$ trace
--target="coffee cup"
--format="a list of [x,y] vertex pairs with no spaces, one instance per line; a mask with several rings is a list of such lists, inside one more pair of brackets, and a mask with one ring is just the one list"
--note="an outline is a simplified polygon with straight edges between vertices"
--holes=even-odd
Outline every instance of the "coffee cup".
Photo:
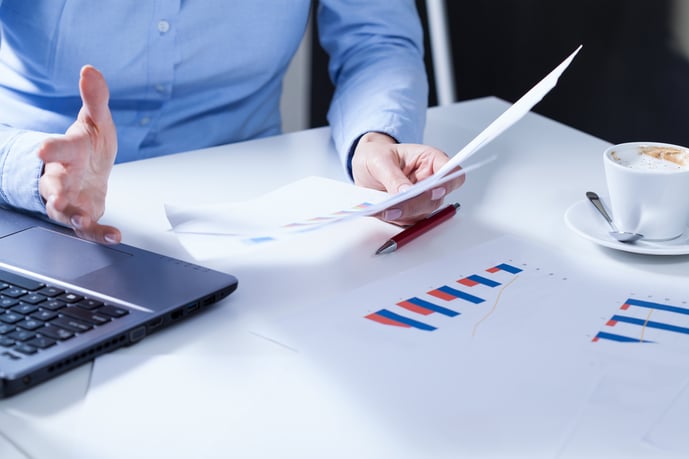
[[630,142],[611,146],[603,152],[604,167],[613,219],[618,228],[622,231],[642,234],[646,240],[671,240],[683,234],[689,225],[689,149],[681,146],[654,142]]

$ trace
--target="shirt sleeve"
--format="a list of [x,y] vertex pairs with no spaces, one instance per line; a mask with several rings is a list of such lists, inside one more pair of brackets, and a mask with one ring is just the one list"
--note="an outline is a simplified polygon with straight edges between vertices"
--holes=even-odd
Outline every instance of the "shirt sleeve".
[[352,148],[356,140],[366,132],[375,131],[386,133],[402,143],[422,143],[428,97],[428,84],[423,57],[423,31],[414,0],[320,0],[317,15],[320,43],[329,55],[329,74],[335,86],[335,90],[328,114],[334,144],[343,164],[347,165]]
[[45,205],[40,195],[38,185],[42,172],[43,164],[36,154],[38,148],[44,140],[53,135],[37,132],[20,130],[0,125],[0,203],[27,210],[45,213]]

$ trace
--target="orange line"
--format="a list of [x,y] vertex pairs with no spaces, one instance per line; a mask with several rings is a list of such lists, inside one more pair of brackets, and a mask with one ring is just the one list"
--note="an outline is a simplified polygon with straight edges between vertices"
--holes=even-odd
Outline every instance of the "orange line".
[[503,285],[503,286],[499,291],[493,306],[489,312],[474,325],[472,333],[472,337],[475,336],[478,326],[491,315],[493,314],[497,307],[497,305],[504,290],[507,287],[516,280],[519,276],[517,275],[507,283]]
[[648,314],[643,325],[641,329],[641,333],[639,341],[643,343],[643,339],[646,328],[654,309],[650,309]]

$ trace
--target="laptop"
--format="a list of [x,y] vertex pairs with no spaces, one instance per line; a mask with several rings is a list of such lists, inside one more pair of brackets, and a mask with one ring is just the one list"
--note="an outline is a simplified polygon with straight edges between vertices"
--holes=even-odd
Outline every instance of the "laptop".
[[152,333],[184,320],[231,294],[239,284],[234,276],[127,245],[106,246],[79,239],[71,230],[36,216],[0,207],[0,399],[14,395],[115,349],[136,343]]

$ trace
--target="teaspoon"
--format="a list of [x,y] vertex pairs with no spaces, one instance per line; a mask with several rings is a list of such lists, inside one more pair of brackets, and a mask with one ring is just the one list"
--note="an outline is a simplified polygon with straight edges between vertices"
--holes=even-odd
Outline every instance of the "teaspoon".
[[632,243],[643,237],[641,234],[621,231],[618,229],[605,209],[598,195],[594,192],[589,191],[585,194],[589,200],[604,218],[612,230],[608,233],[614,238],[620,242],[627,243]]

